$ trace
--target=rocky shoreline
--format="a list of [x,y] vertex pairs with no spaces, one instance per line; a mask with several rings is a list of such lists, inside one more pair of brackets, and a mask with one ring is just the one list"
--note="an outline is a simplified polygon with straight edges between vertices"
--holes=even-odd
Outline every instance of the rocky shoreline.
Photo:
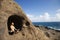
[[53,40],[60,40],[60,30],[57,30],[52,28],[48,28],[48,27],[35,25],[35,27],[38,27],[39,29],[44,31],[45,35],[49,38]]
[[41,28],[39,29],[44,28],[48,30],[53,30],[57,32],[60,32],[60,30],[58,29],[51,28],[46,26],[40,25],[42,26],[37,25],[33,25],[36,27]]

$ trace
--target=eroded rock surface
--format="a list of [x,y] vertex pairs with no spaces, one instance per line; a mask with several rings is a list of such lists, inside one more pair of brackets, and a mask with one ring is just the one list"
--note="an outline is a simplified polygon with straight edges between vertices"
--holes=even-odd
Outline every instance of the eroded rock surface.
[[[50,40],[45,34],[43,30],[41,30],[33,25],[31,21],[29,19],[24,13],[19,5],[15,2],[13,1],[15,0],[0,0],[0,40]],[[16,27],[18,28],[18,26],[19,26],[21,30],[17,33],[12,35],[9,35],[8,30],[9,32],[9,26],[12,21],[14,22]],[[16,16],[15,17],[15,15],[16,15]],[[20,17],[17,17],[18,16]],[[20,21],[19,22],[19,20],[20,20]]]

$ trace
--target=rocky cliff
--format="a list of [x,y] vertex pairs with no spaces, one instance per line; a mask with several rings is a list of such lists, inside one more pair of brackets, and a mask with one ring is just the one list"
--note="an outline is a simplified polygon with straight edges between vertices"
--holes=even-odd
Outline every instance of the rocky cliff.
[[[50,38],[46,36],[45,32],[37,27],[35,27],[26,15],[22,10],[20,6],[15,2],[13,1],[15,0],[0,0],[0,40],[53,40],[51,39]],[[16,25],[20,27],[21,30],[17,33],[12,35],[9,35],[8,30],[9,32],[9,26],[12,21],[15,22]]]

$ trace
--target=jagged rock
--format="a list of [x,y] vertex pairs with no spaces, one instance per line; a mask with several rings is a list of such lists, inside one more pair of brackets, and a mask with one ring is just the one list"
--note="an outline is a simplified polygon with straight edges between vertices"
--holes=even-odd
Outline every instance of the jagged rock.
[[[46,36],[43,31],[38,28],[35,27],[26,15],[25,15],[20,6],[18,6],[18,4],[13,1],[15,0],[0,0],[0,40],[51,40],[47,37]],[[8,31],[10,30],[9,26],[13,20],[14,23],[15,21],[15,25],[20,27],[21,30],[17,33],[12,35],[9,35]]]

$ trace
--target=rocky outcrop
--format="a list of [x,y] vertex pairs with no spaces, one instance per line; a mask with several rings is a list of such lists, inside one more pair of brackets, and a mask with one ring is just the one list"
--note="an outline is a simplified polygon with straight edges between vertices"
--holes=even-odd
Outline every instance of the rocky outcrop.
[[[50,40],[45,34],[43,30],[41,30],[33,25],[32,23],[26,15],[25,15],[20,6],[18,6],[18,4],[13,1],[15,0],[0,0],[0,40]],[[20,28],[20,31],[18,33],[11,35],[9,35],[8,31],[10,30],[9,25],[12,23],[10,22],[14,22],[16,27],[16,28]],[[48,34],[47,33],[47,35],[48,35]]]
[[44,32],[46,36],[47,37],[52,40],[60,40],[60,30],[55,29],[46,27],[44,26],[38,26],[34,25],[37,27],[41,30],[44,31]]

